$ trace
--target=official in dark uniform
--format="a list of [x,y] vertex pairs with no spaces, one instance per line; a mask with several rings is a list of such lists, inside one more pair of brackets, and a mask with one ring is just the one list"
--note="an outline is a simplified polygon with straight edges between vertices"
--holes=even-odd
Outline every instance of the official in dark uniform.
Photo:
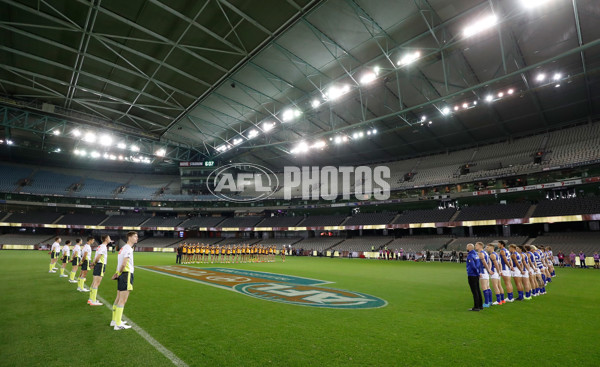
[[181,264],[182,257],[183,251],[183,245],[180,244],[177,248],[176,251],[177,252],[176,259],[176,264]]
[[468,244],[467,247],[468,254],[467,257],[466,266],[468,277],[468,282],[473,296],[474,304],[473,308],[469,309],[471,311],[479,311],[483,309],[483,304],[482,297],[480,289],[479,281],[479,277],[481,272],[481,263],[478,255],[474,248],[474,244]]

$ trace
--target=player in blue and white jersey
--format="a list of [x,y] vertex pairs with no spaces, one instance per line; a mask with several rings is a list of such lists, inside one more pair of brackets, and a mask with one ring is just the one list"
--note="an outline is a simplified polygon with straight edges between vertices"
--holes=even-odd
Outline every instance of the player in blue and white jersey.
[[498,253],[500,257],[501,273],[505,286],[508,298],[507,301],[510,302],[514,302],[513,290],[512,279],[515,269],[511,255],[508,249],[506,249],[506,245],[505,241],[500,240],[502,241],[498,241]]
[[496,301],[491,304],[495,305],[501,305],[505,303],[504,296],[504,291],[501,285],[500,272],[500,259],[498,254],[494,250],[494,245],[491,243],[486,246],[486,252],[488,253],[490,260],[490,266],[493,273],[490,277],[493,288],[496,295]]
[[490,276],[493,273],[491,269],[489,257],[487,253],[483,249],[484,245],[482,242],[478,242],[475,244],[475,248],[478,254],[482,267],[480,274],[480,281],[481,289],[484,295],[484,302],[483,307],[486,308],[490,307],[492,303],[492,292],[490,288],[489,283]]

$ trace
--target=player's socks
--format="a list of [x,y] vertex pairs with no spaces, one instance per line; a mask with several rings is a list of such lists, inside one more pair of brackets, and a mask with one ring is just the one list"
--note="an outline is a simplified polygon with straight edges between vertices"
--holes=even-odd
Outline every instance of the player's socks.
[[501,296],[498,294],[496,294],[496,301],[499,303],[503,302],[502,301]]
[[508,295],[508,299],[511,300],[514,298],[514,294],[513,292],[509,292]]
[[89,299],[94,302],[96,302],[97,292],[97,288],[91,288]]
[[519,299],[523,299],[523,291],[518,291],[518,297]]
[[65,269],[61,267],[60,272],[61,277],[63,274],[64,276],[64,271]]
[[74,280],[74,279],[76,272],[72,271],[71,270],[69,278],[70,280]]
[[116,323],[116,308],[117,308],[116,304],[113,304],[112,309],[112,321],[115,321]]
[[116,310],[115,311],[115,321],[117,326],[120,326],[122,322],[122,318],[124,307],[125,306],[115,306]]
[[49,271],[52,271],[53,269],[53,265],[51,262],[49,265]]
[[541,275],[543,283],[546,284],[546,276],[543,274]]

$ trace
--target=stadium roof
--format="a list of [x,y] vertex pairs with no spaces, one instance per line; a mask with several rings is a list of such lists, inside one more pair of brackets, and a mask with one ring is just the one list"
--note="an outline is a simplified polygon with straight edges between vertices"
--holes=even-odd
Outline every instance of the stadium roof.
[[[528,133],[593,118],[600,112],[598,73],[600,66],[600,2],[591,0],[399,0],[271,0],[265,1],[217,0],[212,1],[28,0],[0,0],[0,93],[12,99],[48,106],[56,114],[84,116],[113,130],[166,144],[191,147],[198,153],[194,159],[218,159],[262,164],[276,169],[287,164],[353,164],[396,159]],[[19,130],[5,118],[2,126]],[[167,157],[180,159],[167,149]]]

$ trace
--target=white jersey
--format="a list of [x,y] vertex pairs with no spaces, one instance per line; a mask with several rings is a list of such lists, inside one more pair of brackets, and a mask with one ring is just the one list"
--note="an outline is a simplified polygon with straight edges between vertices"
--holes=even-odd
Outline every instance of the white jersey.
[[134,266],[133,251],[132,247],[128,244],[125,244],[120,250],[118,256],[118,260],[117,271],[120,269],[123,264],[125,260],[125,258],[129,258],[129,260],[125,265],[123,269],[123,273],[124,272],[134,273]]
[[80,245],[76,244],[73,249],[73,258],[80,258],[81,256],[81,249]]
[[83,247],[82,252],[82,256],[85,255],[86,255],[84,259],[82,260],[86,260],[90,261],[91,260],[91,256],[92,250],[90,245],[86,243]]
[[61,247],[59,243],[58,242],[54,242],[52,245],[51,250],[51,252],[56,253],[60,252],[61,251]]
[[105,244],[101,244],[97,247],[96,252],[96,256],[100,255],[100,257],[98,261],[98,263],[107,264],[107,247]]
[[70,255],[70,248],[69,246],[65,244],[62,248],[62,253],[63,257],[65,256],[69,257]]

